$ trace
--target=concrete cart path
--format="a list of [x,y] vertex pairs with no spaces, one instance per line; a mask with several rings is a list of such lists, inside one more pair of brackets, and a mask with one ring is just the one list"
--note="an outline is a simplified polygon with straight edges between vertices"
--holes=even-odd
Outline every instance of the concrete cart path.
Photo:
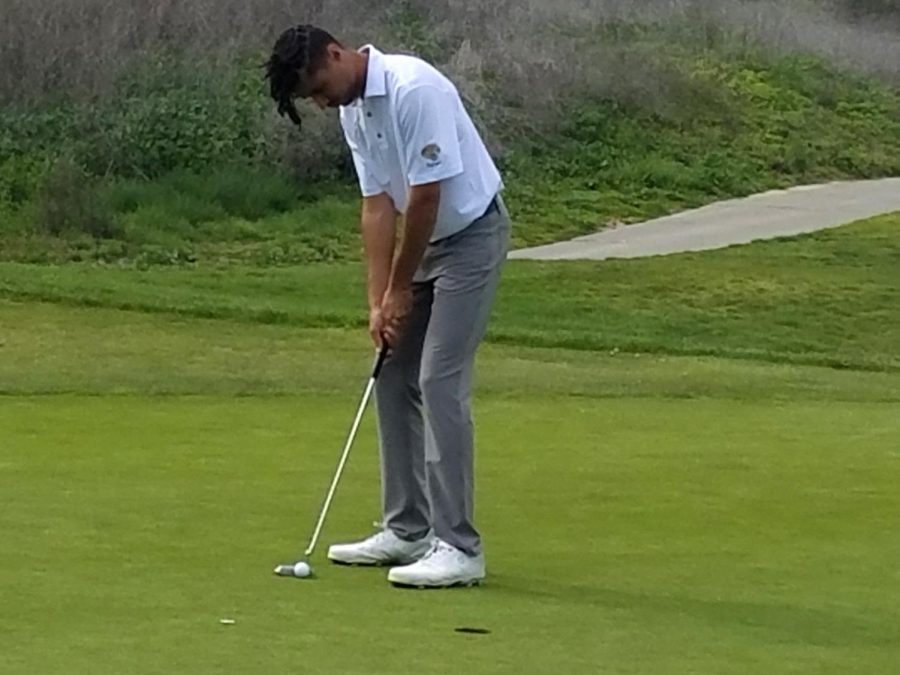
[[744,198],[719,202],[696,209],[638,224],[624,226],[549,245],[512,251],[508,256],[512,259],[553,260],[631,258],[714,249],[764,239],[795,235],[838,226],[882,214],[900,210],[900,177],[866,181],[838,182],[766,192]]

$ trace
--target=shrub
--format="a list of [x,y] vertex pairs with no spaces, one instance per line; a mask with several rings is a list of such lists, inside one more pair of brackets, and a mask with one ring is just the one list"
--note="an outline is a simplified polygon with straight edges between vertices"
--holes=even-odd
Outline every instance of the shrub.
[[87,235],[95,239],[109,239],[121,234],[121,229],[101,201],[95,181],[78,165],[68,160],[63,159],[54,163],[44,177],[37,189],[34,225],[39,233],[55,236]]

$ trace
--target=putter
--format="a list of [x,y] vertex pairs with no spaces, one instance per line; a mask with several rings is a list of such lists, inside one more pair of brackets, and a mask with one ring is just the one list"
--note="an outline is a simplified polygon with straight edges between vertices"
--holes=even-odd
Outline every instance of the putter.
[[313,573],[308,561],[315,549],[329,509],[349,456],[350,451],[377,379],[381,371],[389,351],[388,342],[382,341],[382,347],[378,351],[372,371],[364,392],[355,418],[338,464],[330,487],[327,494],[310,541],[304,553],[304,559],[296,563],[279,565],[274,570],[275,574],[281,576],[305,577]]

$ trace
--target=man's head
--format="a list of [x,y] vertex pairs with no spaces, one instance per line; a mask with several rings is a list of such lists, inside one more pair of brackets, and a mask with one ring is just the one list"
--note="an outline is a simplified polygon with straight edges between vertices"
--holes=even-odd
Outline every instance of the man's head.
[[277,102],[279,113],[287,116],[299,126],[302,122],[294,104],[294,98],[312,98],[321,108],[347,105],[360,96],[364,87],[366,59],[364,55],[344,47],[329,33],[315,26],[304,24],[286,30],[277,40],[270,58],[265,65],[272,98]]

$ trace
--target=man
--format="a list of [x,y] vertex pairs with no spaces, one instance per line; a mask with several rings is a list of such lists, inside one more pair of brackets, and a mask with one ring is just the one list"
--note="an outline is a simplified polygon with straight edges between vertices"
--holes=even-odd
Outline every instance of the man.
[[[478,584],[486,575],[481,538],[473,523],[474,449],[470,402],[475,351],[483,336],[508,248],[510,219],[500,195],[502,179],[452,83],[436,69],[416,57],[383,54],[371,45],[351,51],[321,28],[303,24],[282,33],[266,66],[271,92],[281,113],[302,124],[293,99],[310,98],[322,108],[339,108],[342,128],[353,158],[362,195],[361,227],[368,272],[369,333],[379,349],[385,341],[391,350],[375,389],[381,462],[383,530],[361,542],[331,546],[328,557],[342,564],[391,565],[388,580],[398,586],[437,587]],[[396,244],[397,218],[404,215],[401,242]]]

